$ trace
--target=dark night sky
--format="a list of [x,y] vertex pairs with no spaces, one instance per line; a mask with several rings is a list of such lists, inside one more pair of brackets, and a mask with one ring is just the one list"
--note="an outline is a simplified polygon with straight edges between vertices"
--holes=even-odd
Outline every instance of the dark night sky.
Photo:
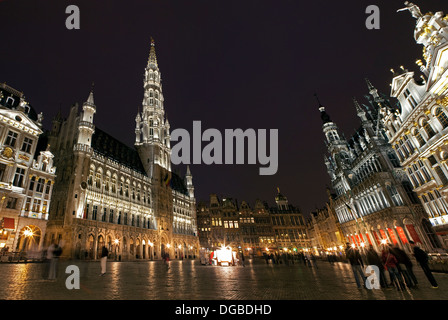
[[[155,38],[158,61],[162,73],[165,107],[172,129],[185,128],[191,133],[193,120],[202,120],[202,128],[232,129],[279,129],[279,170],[274,176],[258,176],[259,165],[191,165],[198,201],[207,200],[210,193],[245,200],[252,204],[258,197],[273,205],[277,187],[306,214],[327,202],[326,185],[330,183],[323,160],[324,148],[321,120],[313,94],[317,92],[328,113],[349,138],[359,124],[352,101],[354,95],[362,102],[367,91],[364,78],[368,78],[381,91],[389,95],[391,77],[390,68],[398,69],[400,65],[417,72],[416,60],[422,58],[422,46],[415,43],[413,36],[415,21],[409,12],[395,12],[404,6],[401,0],[368,1],[232,0],[173,1],[151,0],[102,1],[24,0],[0,0],[0,80],[23,92],[37,111],[44,113],[46,128],[50,128],[52,119],[60,109],[66,117],[71,104],[84,102],[94,80],[97,111],[94,121],[97,126],[130,146],[134,143],[135,116],[143,97],[143,75],[148,56],[151,36]],[[78,5],[81,13],[81,30],[68,30],[65,26],[65,8],[71,4]],[[365,26],[366,6],[376,4],[381,10],[381,30],[368,30]],[[447,1],[437,0],[416,1],[423,12],[448,11]]]

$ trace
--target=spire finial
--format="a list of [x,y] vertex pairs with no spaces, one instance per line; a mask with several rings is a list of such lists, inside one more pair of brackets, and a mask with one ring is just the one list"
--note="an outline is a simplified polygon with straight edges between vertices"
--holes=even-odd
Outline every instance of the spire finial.
[[372,84],[368,78],[365,78],[365,80],[369,90],[375,89],[375,88]]
[[319,107],[323,107],[322,106],[318,97],[318,95],[316,92],[314,95],[318,103]]
[[150,47],[150,52],[148,60],[148,65],[151,64],[155,64],[157,67],[157,61],[155,49],[155,42],[152,36],[150,37],[151,41],[151,45],[150,43],[151,49]]
[[88,103],[93,106],[94,104],[94,99],[93,95],[94,89],[94,82],[92,82],[91,89],[88,97],[87,102]]

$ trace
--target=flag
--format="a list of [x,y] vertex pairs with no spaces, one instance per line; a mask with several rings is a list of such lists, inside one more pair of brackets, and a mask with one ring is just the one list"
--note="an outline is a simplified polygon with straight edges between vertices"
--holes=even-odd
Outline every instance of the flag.
[[164,182],[167,187],[170,183],[171,179],[171,176],[168,171],[165,176],[164,181]]

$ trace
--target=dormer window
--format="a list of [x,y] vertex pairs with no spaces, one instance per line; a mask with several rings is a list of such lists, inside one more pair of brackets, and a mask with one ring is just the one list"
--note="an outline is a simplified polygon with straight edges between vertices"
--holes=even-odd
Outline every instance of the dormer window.
[[15,100],[14,98],[10,97],[9,96],[6,100],[6,105],[8,105],[12,106],[14,104]]

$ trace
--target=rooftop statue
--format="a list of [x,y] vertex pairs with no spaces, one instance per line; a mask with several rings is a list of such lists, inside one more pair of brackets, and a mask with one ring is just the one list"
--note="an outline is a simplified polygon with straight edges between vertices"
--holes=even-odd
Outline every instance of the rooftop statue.
[[405,1],[405,3],[406,7],[401,9],[397,10],[397,12],[408,10],[410,11],[413,17],[417,19],[422,17],[423,15],[421,12],[420,8],[418,6],[411,2]]

